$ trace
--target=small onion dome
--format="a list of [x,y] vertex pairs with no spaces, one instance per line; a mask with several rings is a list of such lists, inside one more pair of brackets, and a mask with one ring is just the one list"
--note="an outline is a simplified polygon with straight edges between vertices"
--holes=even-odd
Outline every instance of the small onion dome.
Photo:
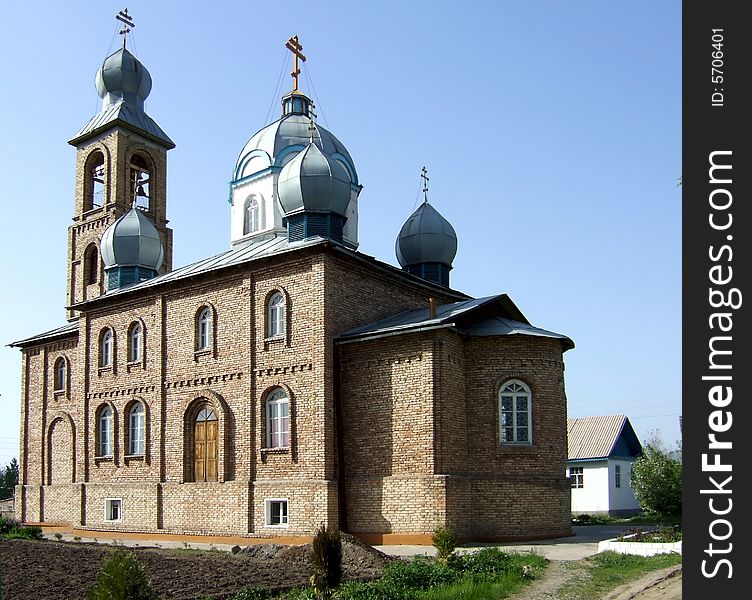
[[436,263],[444,265],[450,268],[457,251],[457,238],[454,227],[437,211],[426,200],[407,220],[401,229],[396,242],[396,253],[398,261],[403,268],[424,263]]
[[152,85],[151,77],[148,71],[138,59],[125,48],[121,48],[106,58],[96,74],[95,83],[98,94],[104,101],[105,107],[116,103],[121,100],[134,103],[143,109],[143,103],[150,93]]
[[335,160],[324,154],[315,143],[309,143],[305,149],[283,167],[278,177],[278,196],[280,204],[287,215],[303,212],[310,213],[333,213],[345,216],[351,195],[350,180],[344,168]]
[[134,206],[131,210],[106,229],[102,237],[100,245],[101,255],[105,268],[133,266],[157,271],[163,263],[163,249],[158,231],[143,211]]

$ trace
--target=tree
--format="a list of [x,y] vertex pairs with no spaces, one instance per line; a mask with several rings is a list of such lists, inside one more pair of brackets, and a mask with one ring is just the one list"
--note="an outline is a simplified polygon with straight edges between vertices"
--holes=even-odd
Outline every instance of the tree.
[[18,483],[19,479],[19,466],[16,458],[12,458],[9,464],[4,467],[0,472],[0,500],[2,500],[13,497],[15,487]]
[[659,444],[653,445],[649,443],[644,446],[643,456],[639,457],[633,465],[631,473],[631,482],[635,495],[644,511],[657,514],[671,516],[681,515],[682,509],[682,464],[670,456]]

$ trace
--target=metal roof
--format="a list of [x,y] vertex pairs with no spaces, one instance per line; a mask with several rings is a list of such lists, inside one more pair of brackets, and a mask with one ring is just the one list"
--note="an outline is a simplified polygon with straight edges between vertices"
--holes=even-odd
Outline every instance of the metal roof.
[[117,266],[140,266],[155,270],[159,269],[163,261],[164,254],[159,234],[152,222],[140,209],[134,206],[131,210],[122,216],[105,230],[100,243],[100,249],[103,262],[106,268]]
[[349,176],[341,164],[328,157],[313,143],[309,143],[307,147],[284,166],[280,173],[278,181],[278,200],[287,215],[303,210],[307,212],[332,212],[345,216],[351,195]]
[[82,141],[101,132],[115,125],[121,125],[127,129],[133,130],[169,149],[174,148],[175,144],[150,116],[144,112],[130,105],[123,100],[106,108],[96,115],[80,130],[74,136],[69,142],[72,145],[77,145]]
[[[278,154],[290,146],[306,147],[311,139],[310,118],[304,115],[291,113],[268,125],[253,135],[241,151],[237,160],[234,174],[234,178],[240,178],[242,161],[251,152],[262,149],[274,161]],[[314,140],[323,152],[330,156],[338,154],[348,161],[348,165],[353,171],[353,185],[358,183],[353,160],[345,147],[331,132],[316,124],[314,132]]]
[[600,459],[607,458],[611,455],[613,449],[626,426],[632,427],[625,415],[608,415],[604,416],[597,416],[567,419],[568,439],[568,460]]
[[[571,339],[563,335],[535,327],[530,324],[506,294],[502,294],[436,306],[435,318],[430,317],[430,307],[406,311],[379,321],[350,330],[339,336],[338,340],[342,342],[357,341],[378,337],[445,327],[452,327],[467,335],[481,336],[525,335],[541,337],[549,337],[561,340],[567,350],[575,346]],[[495,305],[497,312],[504,314],[478,315],[474,321],[473,314],[483,307]]]
[[49,331],[21,340],[7,344],[11,347],[23,347],[60,337],[66,337],[79,332],[79,323],[77,319],[65,325]]
[[454,228],[437,210],[426,201],[416,210],[412,214],[403,225],[396,240],[395,249],[398,261],[403,266],[424,263],[440,263],[451,267],[457,251],[457,237]]

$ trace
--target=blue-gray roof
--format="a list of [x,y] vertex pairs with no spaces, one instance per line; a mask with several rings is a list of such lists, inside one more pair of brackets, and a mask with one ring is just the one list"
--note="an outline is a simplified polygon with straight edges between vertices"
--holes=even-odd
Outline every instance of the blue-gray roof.
[[137,109],[125,102],[121,101],[105,109],[96,115],[68,142],[74,146],[82,141],[116,125],[120,125],[127,129],[133,130],[169,149],[174,148],[175,144],[150,116],[144,112]]
[[532,326],[506,294],[492,296],[436,306],[435,316],[431,317],[429,307],[406,311],[379,321],[347,331],[337,338],[341,342],[360,341],[377,337],[434,329],[450,327],[470,336],[524,335],[559,339],[567,350],[574,347],[573,341],[564,335]]
[[142,210],[134,206],[131,210],[122,216],[105,230],[100,243],[100,250],[103,262],[106,268],[117,266],[140,266],[155,270],[159,269],[163,261],[164,254],[159,234],[155,227]]
[[79,323],[77,319],[65,325],[57,328],[25,339],[13,342],[8,345],[11,347],[23,347],[33,345],[38,343],[52,340],[56,338],[67,337],[73,334],[77,334],[79,330]]
[[403,225],[396,240],[395,249],[397,258],[401,266],[413,265],[423,263],[441,263],[451,268],[452,263],[456,255],[458,242],[455,230],[452,226],[435,208],[425,201],[411,215]]

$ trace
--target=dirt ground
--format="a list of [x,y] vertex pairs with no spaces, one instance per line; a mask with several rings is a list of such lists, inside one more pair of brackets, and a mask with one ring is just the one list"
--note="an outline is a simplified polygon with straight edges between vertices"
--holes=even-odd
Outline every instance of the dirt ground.
[[[682,587],[681,566],[677,565],[649,573],[641,578],[628,583],[612,591],[604,598],[598,600],[681,600],[682,594]],[[512,600],[554,600],[561,589],[568,583],[579,576],[577,571],[567,566],[571,561],[552,560],[546,569],[542,577],[534,582]]]
[[[249,547],[236,554],[139,548],[134,549],[143,563],[160,598],[175,600],[202,600],[208,597],[218,600],[224,600],[249,584],[274,589],[286,589],[307,584],[310,576],[310,563],[307,557],[310,546],[285,546],[267,545]],[[101,562],[112,551],[112,547],[98,544],[77,542],[0,540],[0,575],[2,579],[3,600],[76,600],[84,598],[87,590],[94,586]],[[343,570],[346,579],[372,579],[378,577],[389,557],[349,536],[343,536]]]

